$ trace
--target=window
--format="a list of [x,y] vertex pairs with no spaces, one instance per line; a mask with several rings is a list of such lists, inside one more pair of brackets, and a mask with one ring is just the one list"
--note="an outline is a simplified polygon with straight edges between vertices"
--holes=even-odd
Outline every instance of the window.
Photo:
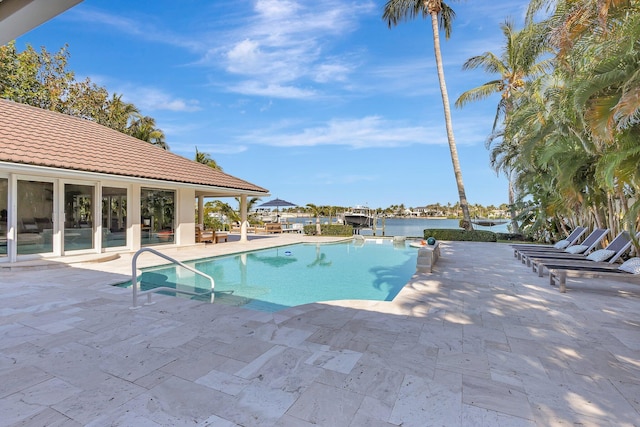
[[94,248],[94,229],[93,212],[94,186],[71,184],[65,184],[65,192],[64,196],[65,210],[64,251],[90,249]]
[[8,221],[8,180],[5,178],[0,178],[0,257],[6,257],[8,253],[7,250],[7,243]]
[[102,187],[102,211],[103,247],[119,247],[127,245],[126,239],[127,233],[127,188]]
[[17,185],[17,254],[27,254],[50,253],[53,249],[53,225],[52,221],[53,213],[53,184],[50,182],[45,182],[18,180]]
[[162,190],[150,189],[141,189],[141,245],[162,244],[170,244],[175,242],[175,192]]

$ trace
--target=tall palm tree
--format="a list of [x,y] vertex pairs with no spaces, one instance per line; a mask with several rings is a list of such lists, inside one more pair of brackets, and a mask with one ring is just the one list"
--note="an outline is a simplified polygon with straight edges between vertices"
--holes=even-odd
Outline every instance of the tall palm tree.
[[139,116],[139,111],[134,104],[125,102],[122,99],[122,95],[118,95],[114,93],[110,99],[106,103],[106,109],[103,126],[104,125],[123,133],[126,133],[127,128],[131,121],[134,120],[137,113]]
[[[521,93],[527,81],[540,75],[551,69],[551,61],[547,59],[537,62],[538,56],[549,51],[540,41],[540,34],[532,24],[523,31],[515,31],[513,21],[507,20],[500,26],[505,38],[505,45],[499,56],[491,52],[485,52],[481,55],[469,58],[463,65],[463,70],[482,68],[490,74],[499,74],[499,77],[462,93],[455,103],[456,107],[462,107],[473,101],[485,99],[496,93],[502,94],[497,107],[492,129],[493,136],[496,134],[496,128],[500,119],[512,112],[515,107],[516,99]],[[510,207],[511,225],[513,233],[519,233],[519,227],[516,219],[515,200],[515,194],[512,180],[513,176],[512,163],[506,161],[509,157],[492,157],[492,161],[499,158],[500,162],[491,162],[496,172],[502,171],[508,176],[508,195]],[[497,139],[491,136],[488,146]],[[506,141],[506,143],[517,143],[516,141]]]
[[320,216],[323,215],[323,208],[322,206],[318,206],[310,203],[306,205],[311,211],[312,215],[316,218],[316,233],[317,235],[321,235],[321,231]]
[[222,167],[219,165],[217,163],[209,154],[204,152],[200,152],[196,147],[195,159],[194,160],[199,163],[204,164],[216,170],[222,171]]
[[455,13],[443,0],[389,0],[384,8],[383,18],[387,23],[389,27],[396,26],[400,21],[414,18],[420,14],[425,18],[430,16],[432,28],[434,51],[443,105],[447,135],[455,177],[459,195],[460,203],[463,213],[463,219],[461,225],[464,229],[471,230],[472,226],[469,211],[454,135],[449,102],[441,54],[439,27],[444,30],[446,39],[450,37],[452,25]]
[[150,143],[168,151],[169,147],[165,140],[165,136],[161,129],[156,128],[155,120],[151,117],[138,114],[133,114],[136,118],[130,125],[127,130],[127,133],[132,136],[139,139]]

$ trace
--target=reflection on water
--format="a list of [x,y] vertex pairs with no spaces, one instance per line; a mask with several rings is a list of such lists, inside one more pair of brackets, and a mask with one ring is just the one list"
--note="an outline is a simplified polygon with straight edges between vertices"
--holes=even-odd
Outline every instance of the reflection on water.
[[[423,230],[431,228],[454,229],[459,229],[459,219],[439,219],[417,218],[385,218],[384,222],[379,217],[375,223],[375,228],[361,230],[360,234],[364,236],[392,236],[423,237]],[[504,233],[508,233],[508,223],[493,226],[493,227],[474,225],[474,229]],[[291,223],[304,223],[310,219],[306,218],[291,218],[287,220]],[[330,218],[321,218],[321,223],[328,223]],[[335,221],[334,217],[331,221]]]
[[[416,249],[405,246],[404,242],[393,242],[389,239],[376,238],[347,243],[325,244],[301,244],[221,257],[199,260],[191,264],[197,269],[213,277],[215,281],[214,303],[240,306],[256,310],[273,312],[285,308],[313,302],[350,299],[373,300],[392,300],[415,272],[417,253]],[[154,283],[158,286],[168,286],[196,292],[204,292],[209,284],[191,272],[170,267],[160,267],[143,273],[144,288]]]

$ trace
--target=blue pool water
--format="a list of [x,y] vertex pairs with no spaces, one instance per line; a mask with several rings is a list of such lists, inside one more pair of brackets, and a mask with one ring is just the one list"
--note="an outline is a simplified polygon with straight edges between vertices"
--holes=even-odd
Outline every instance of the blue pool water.
[[[354,241],[346,243],[326,244],[300,244],[228,256],[204,259],[185,263],[213,277],[215,281],[214,303],[238,306],[256,310],[273,312],[290,307],[313,302],[347,299],[376,300],[391,301],[415,272],[417,252],[415,248],[381,239],[371,239],[364,242]],[[140,277],[142,290],[160,286],[168,286],[194,292],[206,292],[210,286],[207,281],[184,269],[168,267],[145,269]]]

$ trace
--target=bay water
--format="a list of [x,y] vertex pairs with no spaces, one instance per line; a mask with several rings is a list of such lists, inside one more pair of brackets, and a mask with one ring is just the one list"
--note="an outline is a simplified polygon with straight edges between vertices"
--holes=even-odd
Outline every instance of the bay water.
[[[379,217],[374,228],[360,230],[360,235],[381,236],[401,236],[422,238],[424,229],[438,228],[443,229],[460,229],[459,224],[459,219],[441,219],[419,218],[385,218],[384,221]],[[473,225],[474,229],[504,233],[508,233],[508,223],[502,224],[490,227],[486,226]],[[315,219],[305,218],[291,218],[288,222],[315,223]],[[322,224],[327,223],[330,218],[320,218]]]

